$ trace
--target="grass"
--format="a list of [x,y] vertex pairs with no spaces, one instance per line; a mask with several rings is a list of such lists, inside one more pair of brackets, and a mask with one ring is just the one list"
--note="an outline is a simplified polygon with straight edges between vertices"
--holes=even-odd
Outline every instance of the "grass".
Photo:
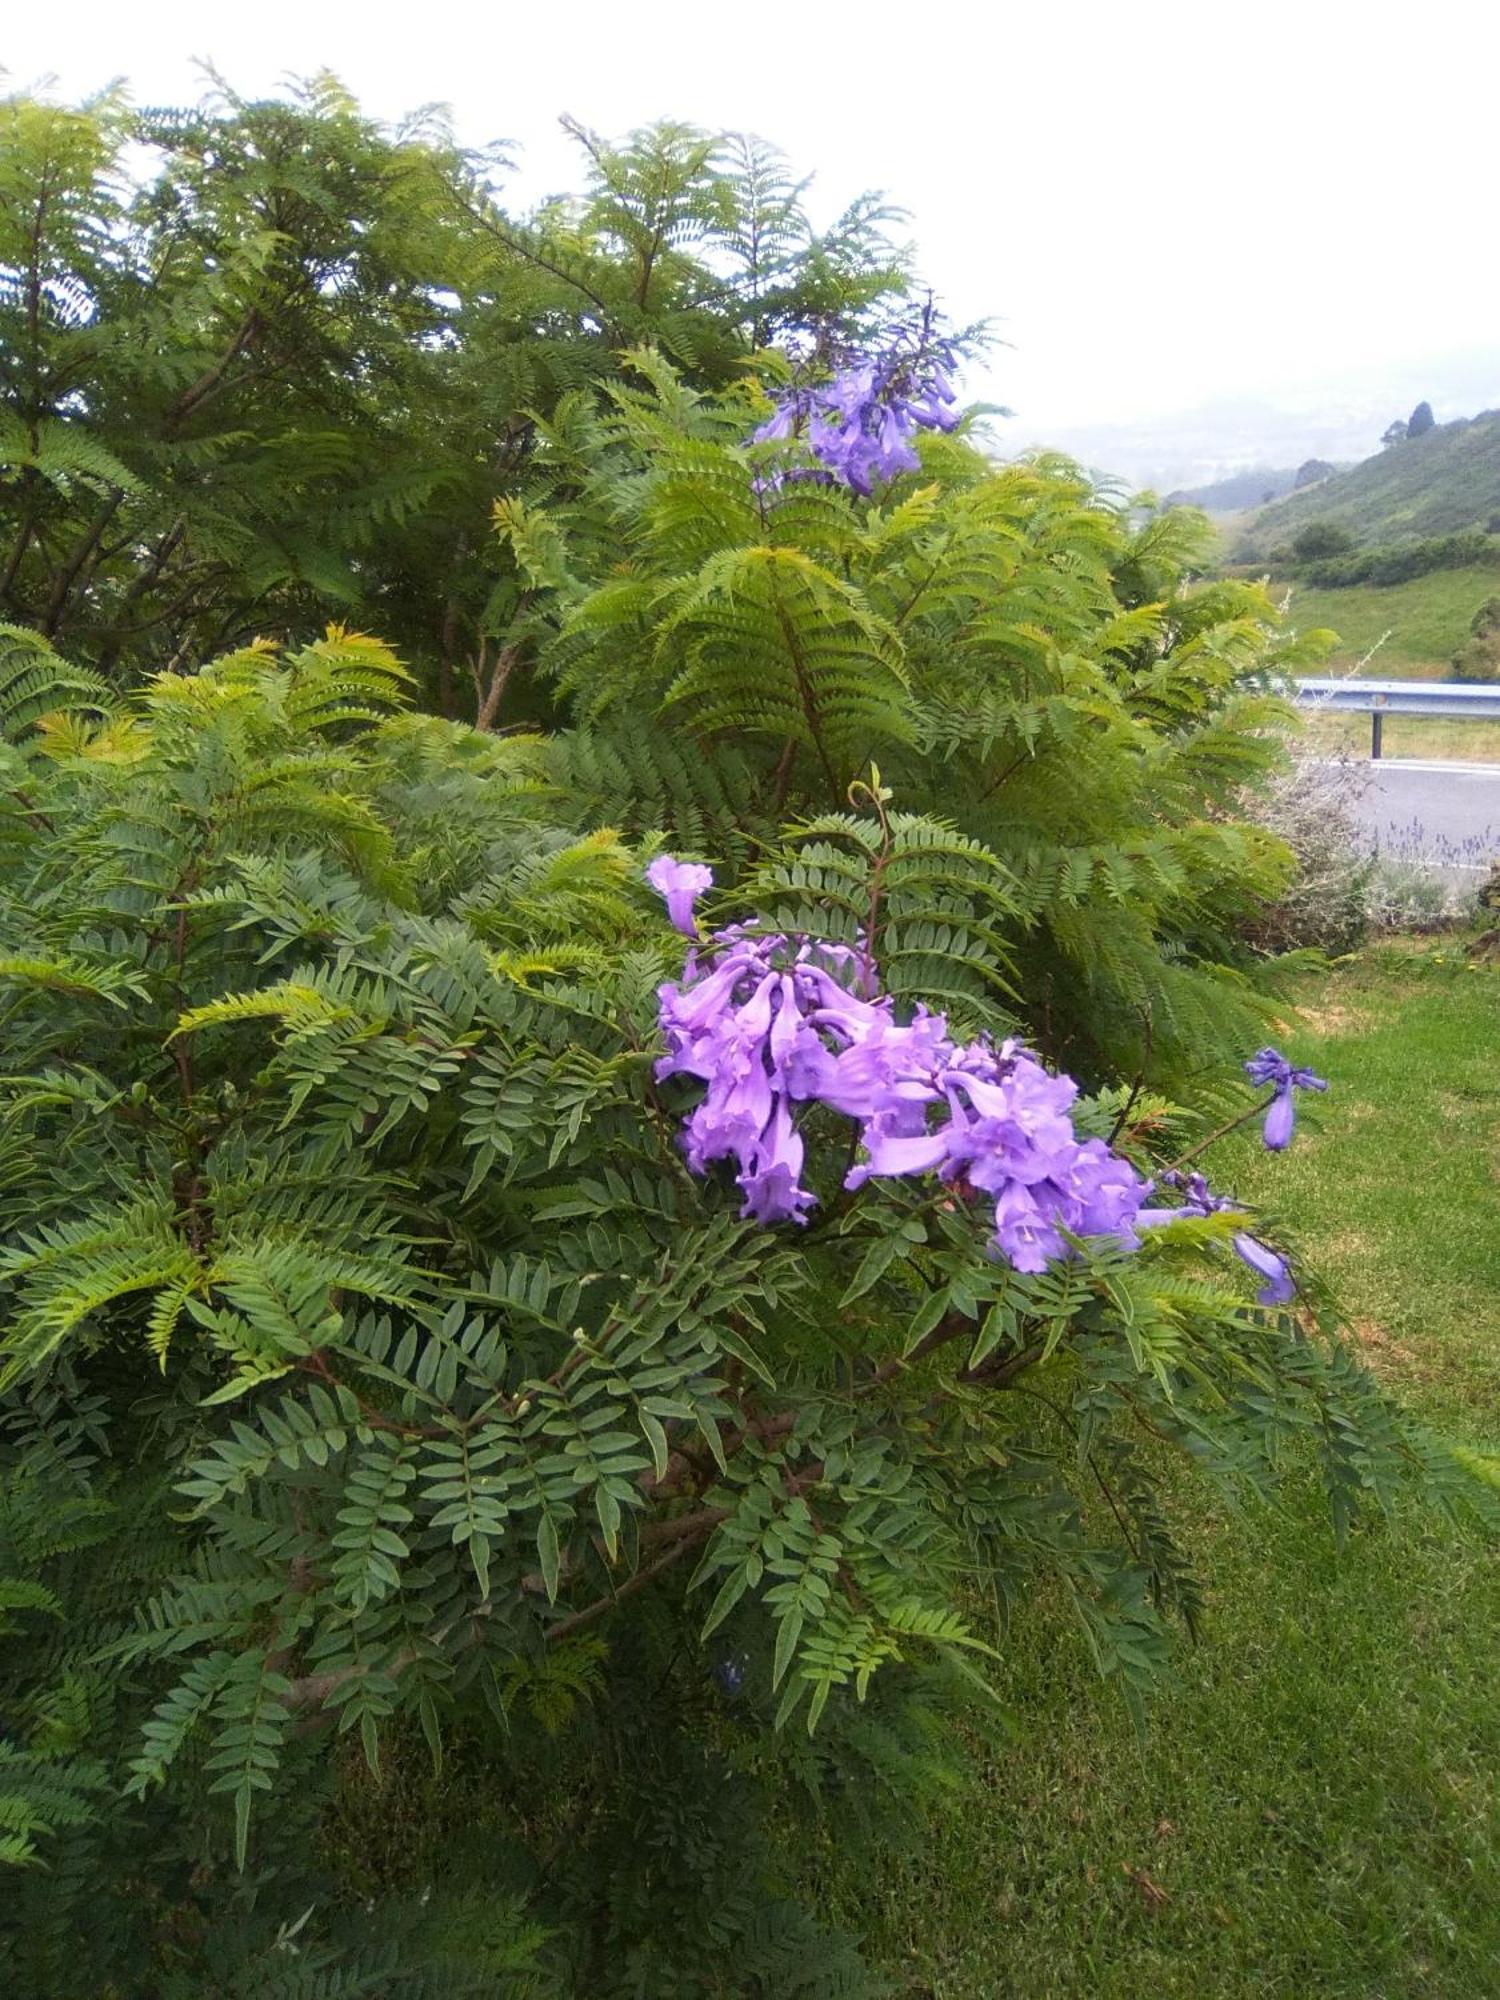
[[1323,627],[1339,633],[1341,644],[1329,663],[1331,671],[1345,671],[1379,646],[1366,671],[1374,678],[1439,679],[1448,675],[1452,658],[1466,639],[1475,613],[1484,599],[1500,593],[1500,569],[1476,566],[1468,568],[1436,571],[1402,584],[1387,586],[1361,585],[1323,591],[1291,582],[1290,620],[1301,630]]
[[[1500,721],[1465,721],[1448,717],[1385,714],[1381,750],[1385,758],[1438,760],[1465,763],[1500,763]],[[1322,710],[1303,713],[1303,741],[1323,754],[1346,750],[1367,759],[1371,747],[1371,723],[1369,714]]]
[[[1143,1741],[1097,1682],[1068,1624],[1045,1610],[1010,1641],[1008,1698],[1023,1723],[1020,1739],[871,1886],[842,1884],[829,1895],[838,1916],[858,1924],[901,1995],[947,2000],[1089,1996],[1087,2000],[1440,1999],[1500,1992],[1500,1716],[1493,1637],[1500,1626],[1500,1569],[1493,1552],[1416,1507],[1362,1529],[1337,1553],[1317,1495],[1298,1488],[1277,1511],[1200,1518],[1197,1547],[1213,1587],[1205,1641],[1183,1653],[1180,1689],[1161,1697]],[[1306,988],[1299,1026],[1282,1044],[1333,1084],[1287,1155],[1269,1159],[1250,1144],[1217,1162],[1216,1178],[1297,1218],[1307,1253],[1340,1289],[1370,1364],[1417,1410],[1479,1442],[1500,1437],[1500,1228],[1496,1228],[1500,1074],[1495,1058],[1500,979],[1441,946],[1366,955]]]

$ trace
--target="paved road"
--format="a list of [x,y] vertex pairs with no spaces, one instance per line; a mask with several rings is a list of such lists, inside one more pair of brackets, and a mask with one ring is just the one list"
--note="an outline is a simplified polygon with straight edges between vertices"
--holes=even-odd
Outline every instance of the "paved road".
[[1371,782],[1356,808],[1359,818],[1384,849],[1424,848],[1433,860],[1450,865],[1466,865],[1482,872],[1493,858],[1500,858],[1500,764],[1489,766],[1385,759],[1367,766]]

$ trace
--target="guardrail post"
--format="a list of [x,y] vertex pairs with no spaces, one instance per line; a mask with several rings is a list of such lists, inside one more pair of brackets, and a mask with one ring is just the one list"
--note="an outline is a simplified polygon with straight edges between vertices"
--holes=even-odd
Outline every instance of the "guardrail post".
[[1378,709],[1371,709],[1371,761],[1380,760],[1382,755],[1383,713]]

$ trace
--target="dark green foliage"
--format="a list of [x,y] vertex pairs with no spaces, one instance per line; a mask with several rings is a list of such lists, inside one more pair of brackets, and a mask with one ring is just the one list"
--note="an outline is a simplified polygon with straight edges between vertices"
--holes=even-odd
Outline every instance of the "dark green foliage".
[[1406,422],[1405,435],[1408,440],[1413,440],[1431,431],[1435,426],[1435,417],[1431,404],[1424,400],[1414,408]]
[[[1306,542],[1313,536],[1321,542],[1336,531],[1333,523],[1315,523],[1300,532],[1293,547],[1308,582],[1316,588],[1336,588],[1368,583],[1380,586],[1393,586],[1439,570],[1500,565],[1500,541],[1478,529],[1417,541],[1355,550],[1351,553],[1330,553],[1328,560],[1307,560]],[[1345,548],[1350,547],[1347,536],[1341,538]]]
[[1476,612],[1471,625],[1469,639],[1454,657],[1452,663],[1452,677],[1458,680],[1484,682],[1500,679],[1500,594],[1485,600]]
[[1354,537],[1338,523],[1321,521],[1308,524],[1293,537],[1292,551],[1298,562],[1312,562],[1345,555],[1354,548]]
[[[1101,1667],[1137,1706],[1166,1658],[1168,1617],[1197,1618],[1199,1595],[1153,1467],[1175,1445],[1228,1493],[1274,1484],[1288,1435],[1317,1438],[1339,1519],[1413,1466],[1461,1483],[1334,1347],[1246,1304],[1217,1219],[1164,1231],[1136,1258],[1104,1248],[1036,1278],[989,1260],[982,1221],[941,1191],[894,1183],[839,1197],[842,1132],[809,1133],[824,1209],[804,1234],[747,1226],[728,1187],[687,1176],[675,1142],[675,1097],[652,1084],[654,984],[681,960],[618,833],[571,823],[540,743],[400,715],[404,675],[384,647],[337,633],[294,655],[251,648],[190,677],[163,675],[128,709],[43,709],[29,681],[1,765],[0,1275],[7,1327],[0,1474],[6,1820],[38,1860],[7,1899],[1,1962],[17,1991],[157,1993],[860,1994],[879,1989],[796,1902],[797,1825],[884,1843],[904,1801],[941,1786],[957,1746],[945,1715],[993,1716],[1001,1628],[1045,1578],[1073,1604]],[[1001,855],[936,817],[842,815],[792,827],[748,870],[731,906],[846,930],[875,895],[893,986],[1001,1030],[1044,877],[1076,909],[1100,872],[1126,903],[1169,873],[1172,845],[1084,868],[1039,845]],[[1181,722],[1188,661],[1232,703],[1235,662],[1269,633],[1224,595],[1111,617],[1068,740],[1081,756],[1090,725],[1151,766],[1156,798],[1215,769],[1213,724]],[[1030,468],[997,494],[953,463],[969,563],[993,562],[1050,505],[1056,546],[1124,552],[1140,578],[1169,560],[1163,531],[1093,514],[1069,475]],[[933,577],[966,701],[965,581],[901,540],[937,503],[906,499],[888,517],[816,516]],[[1160,1146],[1185,1114],[1113,1090],[1080,1115]],[[1085,565],[1054,613],[1080,649],[1107,596],[1107,571]],[[879,669],[920,687],[936,735],[936,678],[919,646]],[[1244,855],[1206,822],[1184,849]]]
[[0,617],[27,623],[115,679],[203,658],[259,635],[311,639],[331,616],[364,623],[395,641],[446,713],[482,711],[497,669],[489,644],[515,608],[477,563],[495,498],[515,489],[534,447],[536,425],[568,392],[612,374],[620,348],[648,337],[700,384],[733,380],[751,347],[801,328],[847,329],[901,280],[881,209],[867,199],[818,235],[779,156],[759,141],[663,124],[614,147],[576,129],[589,183],[583,196],[522,217],[501,206],[505,154],[464,154],[434,115],[383,130],[325,75],[282,99],[246,102],[222,85],[199,107],[133,112],[115,95],[74,110],[23,97],[0,100]]

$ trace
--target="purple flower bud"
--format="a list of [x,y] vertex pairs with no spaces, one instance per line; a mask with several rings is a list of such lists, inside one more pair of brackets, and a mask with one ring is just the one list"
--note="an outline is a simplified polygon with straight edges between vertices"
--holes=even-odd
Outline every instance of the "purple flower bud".
[[1286,1149],[1293,1135],[1295,1120],[1294,1089],[1327,1090],[1327,1082],[1308,1069],[1295,1067],[1276,1049],[1266,1046],[1244,1063],[1244,1070],[1253,1083],[1274,1085],[1277,1093],[1269,1105],[1263,1129],[1263,1142],[1267,1149],[1277,1151]]
[[712,1670],[714,1679],[725,1696],[731,1700],[737,1697],[743,1690],[749,1663],[748,1656],[742,1653],[725,1656],[716,1662]]
[[1276,1151],[1285,1149],[1293,1137],[1295,1121],[1295,1108],[1292,1089],[1289,1085],[1276,1093],[1269,1106],[1263,1125],[1263,1142],[1266,1149]]

